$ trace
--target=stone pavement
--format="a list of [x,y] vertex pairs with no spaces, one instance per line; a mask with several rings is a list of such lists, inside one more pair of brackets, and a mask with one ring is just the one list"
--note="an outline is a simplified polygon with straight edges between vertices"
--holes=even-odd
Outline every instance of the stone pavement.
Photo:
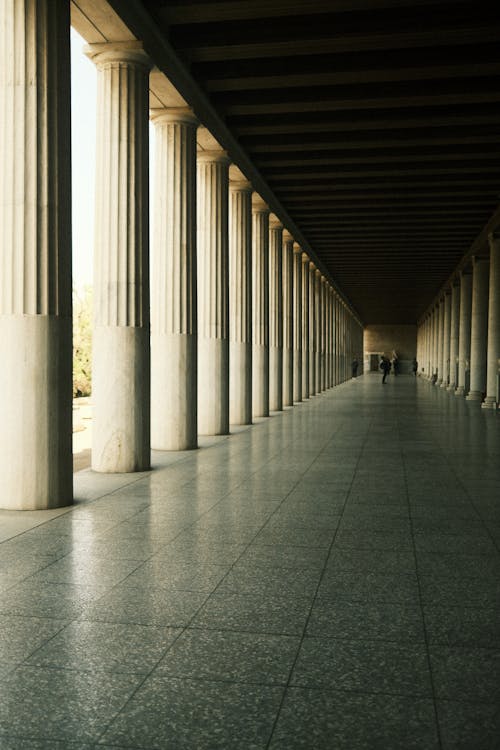
[[363,376],[225,438],[206,440],[201,450],[176,454],[154,454],[155,470],[148,474],[100,476],[86,470],[74,476],[78,501],[73,508],[35,514],[0,512],[0,524],[12,524],[0,547],[0,747],[4,750],[87,750],[102,748],[326,750],[489,749],[500,747],[500,433],[498,417],[411,376],[392,377],[382,389],[379,374]]

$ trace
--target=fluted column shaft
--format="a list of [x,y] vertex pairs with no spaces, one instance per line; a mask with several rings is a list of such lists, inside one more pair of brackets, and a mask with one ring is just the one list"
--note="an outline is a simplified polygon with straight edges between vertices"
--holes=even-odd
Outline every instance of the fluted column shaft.
[[148,90],[150,62],[138,41],[112,44],[96,44],[85,48],[98,70],[95,247],[94,273],[93,403],[92,469],[102,472],[128,472],[146,470],[150,465],[150,357],[149,266]]
[[269,410],[278,411],[283,409],[283,262],[282,258],[283,246],[283,226],[273,214],[270,218],[269,241]]
[[322,393],[326,388],[326,320],[326,280],[324,276],[320,276],[320,333],[319,359],[320,369],[320,376],[319,380],[320,390]]
[[340,333],[339,335],[340,327],[340,315],[339,302],[337,294],[335,294],[334,303],[334,318],[335,328],[334,332],[335,342],[335,385],[338,385],[340,382]]
[[0,6],[0,348],[1,355],[0,382],[3,403],[0,433],[0,466],[1,508],[22,510],[43,509],[67,505],[72,501],[71,197],[69,5],[61,0],[3,0]]
[[252,188],[250,182],[230,181],[229,190],[229,227],[230,319],[230,424],[251,424],[252,418],[252,219],[251,202]]
[[448,391],[454,391],[457,385],[457,367],[459,339],[459,320],[460,290],[457,284],[453,282],[451,289],[450,324],[450,353],[449,380]]
[[252,292],[253,296],[252,325],[253,344],[252,349],[252,409],[254,417],[269,417],[269,212],[269,208],[255,192],[252,198]]
[[454,395],[463,397],[468,389],[468,377],[470,370],[471,321],[472,283],[472,277],[470,274],[461,272],[460,277],[460,308],[459,331],[459,348],[458,385]]
[[425,336],[426,340],[425,349],[426,353],[425,370],[424,376],[428,379],[430,377],[431,365],[431,317],[429,313],[426,320],[426,332]]
[[439,302],[437,323],[438,327],[437,332],[437,372],[438,376],[437,380],[437,384],[441,384],[443,380],[443,354],[444,332],[444,297]]
[[470,390],[467,396],[468,401],[482,401],[486,388],[487,337],[488,315],[489,262],[487,258],[474,257],[473,264],[472,298],[471,333],[470,380]]
[[228,187],[229,160],[225,151],[218,149],[197,152],[197,180],[198,310],[198,432],[202,435],[223,435],[229,433],[229,310]]
[[432,316],[432,338],[433,342],[432,349],[433,347],[432,370],[431,377],[438,374],[439,331],[439,305],[434,308]]
[[489,275],[489,298],[487,352],[487,374],[486,397],[482,406],[485,408],[494,409],[498,407],[498,383],[500,360],[500,237],[493,233],[489,238],[490,252]]
[[443,388],[447,388],[449,382],[450,372],[450,336],[451,314],[451,295],[449,291],[447,291],[444,298],[443,329],[443,373],[441,387]]
[[340,347],[341,355],[341,375],[340,373],[341,382],[344,383],[346,379],[346,363],[347,359],[346,344],[346,313],[345,306],[342,301],[340,307],[340,312],[341,334],[340,333],[341,343]]
[[315,391],[317,394],[321,393],[321,360],[322,338],[322,300],[321,277],[321,272],[316,268],[314,281],[315,295]]
[[313,263],[310,263],[309,270],[309,393],[311,397],[317,393],[316,368],[317,334],[316,279],[315,275],[316,269]]
[[283,293],[283,406],[292,406],[294,399],[293,379],[294,371],[294,310],[293,287],[293,274],[294,270],[293,263],[293,239],[288,232],[283,232],[283,257],[282,261],[283,275],[283,283],[282,287]]
[[331,309],[330,313],[331,317],[331,330],[330,334],[331,338],[331,385],[333,388],[336,384],[336,315],[336,303],[335,305],[336,297],[333,287],[330,290],[330,305]]
[[310,363],[310,301],[310,282],[309,257],[303,252],[301,256],[302,270],[302,399],[310,398],[310,377],[309,373]]
[[301,248],[297,243],[293,243],[293,399],[296,403],[302,401],[302,340],[303,336],[302,305],[302,269]]
[[325,386],[328,390],[331,386],[331,288],[327,281],[325,288]]
[[196,134],[197,122],[189,108],[153,110],[152,115],[156,133],[155,164],[154,231],[152,247],[151,364],[151,395],[154,406],[151,415],[151,434],[152,448],[160,450],[183,450],[195,448],[197,444],[197,343],[196,226]]

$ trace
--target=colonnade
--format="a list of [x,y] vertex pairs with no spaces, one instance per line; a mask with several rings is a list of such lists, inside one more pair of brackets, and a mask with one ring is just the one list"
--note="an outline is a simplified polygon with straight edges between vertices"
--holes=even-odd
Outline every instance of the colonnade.
[[[102,472],[130,472],[150,469],[150,450],[183,450],[197,447],[197,435],[228,435],[231,424],[245,425],[322,392],[350,378],[351,359],[362,352],[362,326],[347,303],[219,145],[199,133],[204,130],[189,106],[149,108],[149,75],[153,64],[139,41],[91,44],[85,51],[98,71],[98,101],[93,354],[93,469]],[[0,430],[0,504],[7,509],[42,509],[72,503],[71,215],[69,5],[62,0],[6,0],[0,7],[0,27],[3,31],[0,55],[0,161],[4,173],[0,185],[0,226],[1,258],[0,311],[1,385],[5,408]],[[149,116],[155,125],[156,135],[152,277],[150,282],[149,198],[148,192]]]
[[437,385],[471,401],[478,401],[484,409],[497,409],[499,404],[500,372],[500,234],[493,232],[488,236],[488,253],[472,257],[469,263],[458,271],[427,312],[418,328],[417,353],[420,374]]

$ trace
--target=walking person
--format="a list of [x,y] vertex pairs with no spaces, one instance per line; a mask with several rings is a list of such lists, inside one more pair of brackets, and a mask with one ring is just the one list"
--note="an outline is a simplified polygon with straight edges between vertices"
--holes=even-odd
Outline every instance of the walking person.
[[351,364],[351,366],[352,378],[356,378],[359,364],[357,359],[355,358],[354,358]]
[[383,372],[382,384],[386,384],[386,378],[390,371],[391,367],[391,363],[389,359],[383,355],[382,356],[380,363],[380,368]]
[[416,359],[417,358],[413,358],[412,363],[412,370],[413,374],[416,378],[417,375],[418,367],[418,363]]

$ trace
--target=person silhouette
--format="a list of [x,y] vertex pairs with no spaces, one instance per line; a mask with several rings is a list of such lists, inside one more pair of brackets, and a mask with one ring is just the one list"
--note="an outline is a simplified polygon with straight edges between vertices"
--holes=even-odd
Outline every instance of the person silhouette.
[[391,367],[391,363],[389,359],[383,355],[382,356],[380,363],[380,368],[383,372],[382,384],[386,384],[386,378],[390,371]]

